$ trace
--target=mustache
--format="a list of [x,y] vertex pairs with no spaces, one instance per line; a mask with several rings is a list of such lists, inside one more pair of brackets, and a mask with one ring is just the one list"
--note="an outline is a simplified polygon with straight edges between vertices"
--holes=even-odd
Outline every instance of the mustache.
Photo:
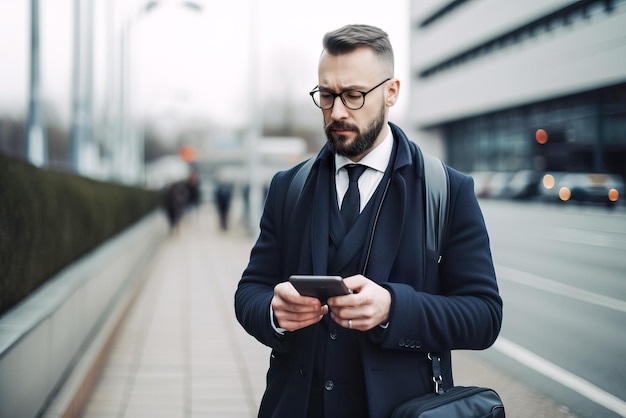
[[333,121],[326,126],[325,130],[328,132],[331,130],[335,129],[346,130],[351,130],[358,131],[358,127],[354,125],[344,121]]

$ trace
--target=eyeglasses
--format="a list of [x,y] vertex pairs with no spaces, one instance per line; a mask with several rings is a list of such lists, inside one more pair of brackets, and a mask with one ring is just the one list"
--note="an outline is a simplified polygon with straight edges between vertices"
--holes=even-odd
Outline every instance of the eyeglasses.
[[333,108],[336,98],[339,97],[346,108],[353,110],[357,110],[363,107],[365,102],[365,96],[391,79],[392,78],[388,78],[367,91],[349,90],[343,91],[339,93],[335,93],[327,90],[322,90],[317,87],[309,93],[313,100],[316,106],[323,110],[328,110]]

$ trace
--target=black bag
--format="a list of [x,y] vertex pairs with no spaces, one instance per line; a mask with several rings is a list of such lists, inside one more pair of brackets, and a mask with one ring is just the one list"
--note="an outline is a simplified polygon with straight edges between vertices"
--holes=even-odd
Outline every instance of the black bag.
[[456,386],[440,394],[431,393],[411,400],[397,407],[392,414],[392,418],[456,418],[485,417],[504,418],[505,414],[504,407],[498,394],[493,390],[488,388],[469,386]]
[[433,379],[435,383],[435,393],[426,394],[402,404],[394,409],[390,418],[505,418],[504,406],[500,397],[493,389],[471,386],[456,386],[444,391],[442,384],[442,379],[439,366],[440,360],[439,356],[432,356],[433,368]]

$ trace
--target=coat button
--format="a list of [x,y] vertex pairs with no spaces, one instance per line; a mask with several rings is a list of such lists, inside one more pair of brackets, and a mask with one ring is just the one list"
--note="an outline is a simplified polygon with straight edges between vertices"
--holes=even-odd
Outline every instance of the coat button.
[[301,367],[300,369],[299,367],[299,373],[301,376],[305,376],[306,374],[306,369],[305,367]]
[[329,335],[332,340],[336,340],[338,338],[338,334],[337,330],[334,329],[330,331]]
[[400,338],[398,345],[402,347],[406,346],[405,345],[405,340],[403,337],[401,340]]
[[328,391],[332,391],[334,387],[334,382],[331,380],[327,380],[325,383],[324,388]]

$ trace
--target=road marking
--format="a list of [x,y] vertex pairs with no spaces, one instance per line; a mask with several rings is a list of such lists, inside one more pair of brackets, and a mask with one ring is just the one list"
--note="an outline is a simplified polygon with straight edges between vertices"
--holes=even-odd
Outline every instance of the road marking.
[[607,392],[587,381],[533,353],[505,338],[499,337],[494,344],[493,348],[501,353],[551,379],[573,390],[581,395],[614,412],[622,416],[626,416],[626,402]]
[[[551,239],[555,241],[577,244],[615,249],[625,249],[624,242],[625,244],[624,236],[618,232],[612,231],[597,231],[579,228],[553,227],[541,227],[544,231],[540,236],[544,239]],[[546,229],[550,229],[554,232],[546,235]]]
[[612,309],[626,313],[626,302],[613,298],[584,290],[535,275],[512,268],[500,265],[495,265],[498,281],[500,279],[517,283],[556,294],[562,296],[568,297],[603,307]]

